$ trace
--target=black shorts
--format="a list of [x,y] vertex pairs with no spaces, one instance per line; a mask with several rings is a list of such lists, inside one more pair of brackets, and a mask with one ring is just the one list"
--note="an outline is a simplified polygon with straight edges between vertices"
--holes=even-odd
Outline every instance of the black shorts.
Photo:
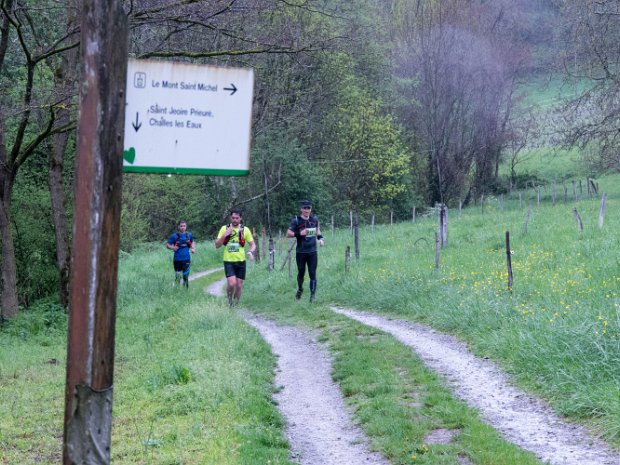
[[246,270],[246,261],[232,262],[226,262],[225,260],[224,265],[225,276],[228,278],[234,276],[239,279],[245,280]]
[[180,272],[184,272],[190,268],[190,260],[173,260],[173,266],[175,271]]

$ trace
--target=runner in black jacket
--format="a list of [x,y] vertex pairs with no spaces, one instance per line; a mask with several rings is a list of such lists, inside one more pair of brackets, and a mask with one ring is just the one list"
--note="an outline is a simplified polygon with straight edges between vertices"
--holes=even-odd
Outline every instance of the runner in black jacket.
[[321,246],[325,245],[320,229],[319,221],[317,217],[311,214],[312,206],[311,201],[305,200],[300,203],[300,215],[295,216],[291,221],[287,233],[287,237],[297,237],[296,257],[296,261],[298,269],[297,279],[298,287],[295,297],[299,301],[303,292],[303,285],[306,267],[307,267],[310,280],[310,303],[314,302],[317,285],[316,271],[318,262],[317,243]]

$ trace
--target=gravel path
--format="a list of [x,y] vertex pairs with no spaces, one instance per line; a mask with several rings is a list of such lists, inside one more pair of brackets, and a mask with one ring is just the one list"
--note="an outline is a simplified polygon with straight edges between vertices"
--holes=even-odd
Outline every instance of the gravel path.
[[[278,361],[275,383],[279,390],[274,396],[287,423],[287,437],[291,445],[293,455],[290,459],[302,465],[390,465],[380,454],[369,451],[367,446],[368,442],[359,428],[353,424],[350,413],[345,405],[339,388],[331,379],[331,362],[326,352],[311,335],[297,328],[280,326],[272,322],[245,312],[241,315],[259,331],[264,340],[269,344]],[[225,279],[207,286],[207,292],[219,296],[224,296]]]
[[563,421],[545,404],[511,385],[501,370],[491,362],[477,358],[468,351],[465,345],[453,337],[439,333],[428,327],[414,323],[383,318],[374,314],[336,307],[332,307],[333,311],[390,334],[416,352],[426,365],[444,377],[448,385],[458,397],[479,410],[486,421],[503,435],[506,439],[524,449],[530,451],[543,461],[555,465],[620,465],[620,454],[614,452],[605,444],[591,436],[586,429]]
[[[603,442],[595,438],[584,428],[563,421],[543,402],[512,386],[503,372],[491,362],[477,358],[469,352],[465,345],[456,339],[419,324],[385,318],[371,313],[336,307],[332,307],[333,311],[390,334],[402,343],[413,349],[426,365],[444,377],[449,388],[469,405],[479,410],[484,419],[509,441],[534,454],[542,461],[554,465],[620,465],[620,455]],[[293,459],[302,465],[331,465],[388,464],[380,455],[369,452],[360,430],[352,424],[350,414],[344,405],[340,391],[331,378],[331,365],[328,356],[312,336],[296,328],[279,326],[274,323],[250,314],[243,314],[247,321],[256,328],[270,345],[278,360],[276,383],[282,389],[274,396],[288,424],[287,434],[294,454]],[[224,279],[209,286],[206,291],[215,295],[223,295]]]

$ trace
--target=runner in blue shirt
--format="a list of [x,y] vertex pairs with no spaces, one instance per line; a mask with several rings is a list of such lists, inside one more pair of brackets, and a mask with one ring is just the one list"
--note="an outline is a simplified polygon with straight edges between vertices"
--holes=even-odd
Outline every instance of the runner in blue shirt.
[[193,235],[187,231],[187,222],[182,220],[177,227],[179,231],[171,235],[166,244],[166,248],[174,251],[173,264],[175,272],[175,285],[179,284],[182,276],[184,287],[188,288],[188,280],[190,269],[191,258],[190,253],[195,253],[195,245]]

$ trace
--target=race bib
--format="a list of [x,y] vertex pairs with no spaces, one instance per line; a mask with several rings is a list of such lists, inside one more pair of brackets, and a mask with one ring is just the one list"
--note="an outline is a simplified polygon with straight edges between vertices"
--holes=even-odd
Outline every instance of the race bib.
[[308,228],[306,229],[307,233],[307,237],[316,236],[316,228]]
[[230,243],[227,245],[227,249],[229,253],[233,253],[241,251],[240,250],[240,244],[238,243]]

